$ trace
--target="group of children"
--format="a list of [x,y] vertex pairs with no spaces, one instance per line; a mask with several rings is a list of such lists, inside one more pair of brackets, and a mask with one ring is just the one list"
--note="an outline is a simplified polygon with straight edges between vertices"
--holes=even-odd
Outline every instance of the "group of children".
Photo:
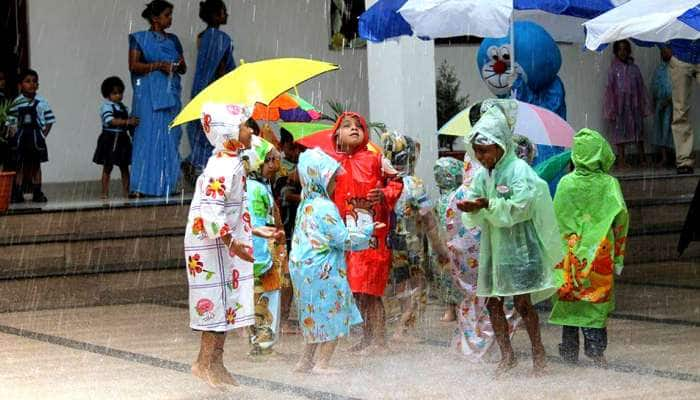
[[[199,355],[192,368],[194,374],[215,386],[237,383],[223,365],[222,355],[226,332],[247,326],[252,355],[267,354],[278,339],[285,306],[285,276],[290,278],[297,318],[305,344],[295,372],[325,374],[338,372],[329,365],[339,339],[348,336],[353,325],[362,324],[363,338],[349,350],[368,355],[386,351],[384,297],[390,279],[402,311],[394,339],[406,341],[425,300],[428,273],[436,277],[448,308],[444,320],[454,311],[459,324],[455,345],[472,360],[489,360],[494,340],[502,356],[496,372],[503,373],[517,365],[510,339],[517,326],[524,325],[532,344],[534,371],[541,374],[545,367],[545,354],[534,304],[550,298],[553,304],[550,323],[563,326],[560,355],[572,364],[578,360],[578,329],[583,330],[585,353],[599,365],[605,365],[606,321],[614,306],[613,275],[622,269],[628,218],[618,182],[608,174],[615,158],[608,142],[597,132],[585,129],[575,135],[571,158],[574,170],[560,181],[553,202],[547,185],[530,166],[534,147],[524,138],[514,136],[517,103],[510,100],[488,100],[475,106],[464,164],[453,159],[439,159],[434,170],[443,195],[434,207],[414,170],[420,144],[405,136],[389,132],[382,137],[384,155],[370,149],[367,122],[357,113],[343,113],[328,133],[328,144],[302,151],[287,137],[282,137],[281,150],[262,138],[247,106],[212,104],[203,106],[202,130],[215,150],[197,181],[188,221],[185,246],[190,292],[190,327],[202,333]],[[298,205],[290,238],[289,208],[282,219],[276,200],[281,198]],[[437,270],[428,272],[422,249],[424,239],[428,240]],[[283,170],[284,182],[281,189],[274,177]],[[286,243],[291,245],[287,261]]]

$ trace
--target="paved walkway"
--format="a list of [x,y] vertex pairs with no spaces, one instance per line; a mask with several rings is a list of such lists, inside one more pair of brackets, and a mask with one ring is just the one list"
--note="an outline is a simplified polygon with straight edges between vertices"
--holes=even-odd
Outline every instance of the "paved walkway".
[[[421,339],[417,345],[393,348],[388,355],[361,357],[347,353],[348,341],[342,342],[333,364],[347,371],[346,375],[327,377],[293,374],[291,370],[301,349],[301,337],[293,335],[285,336],[277,348],[278,354],[259,360],[247,357],[248,346],[245,338],[229,334],[225,356],[225,364],[237,374],[242,386],[223,393],[210,388],[189,375],[189,365],[198,351],[198,336],[187,328],[187,310],[180,305],[137,304],[21,312],[0,314],[0,399],[321,399],[459,399],[474,398],[507,399],[696,399],[700,397],[700,328],[698,300],[691,307],[691,318],[670,320],[622,313],[611,320],[609,330],[608,370],[595,369],[586,361],[576,368],[563,365],[555,351],[560,331],[555,327],[543,324],[543,337],[549,355],[550,373],[541,379],[529,376],[530,364],[527,335],[522,330],[516,334],[514,346],[520,355],[520,365],[509,375],[498,380],[492,379],[493,364],[478,365],[465,362],[448,347],[452,326],[437,321],[441,310],[437,305],[430,305],[415,335]],[[645,288],[642,293],[660,288]]]

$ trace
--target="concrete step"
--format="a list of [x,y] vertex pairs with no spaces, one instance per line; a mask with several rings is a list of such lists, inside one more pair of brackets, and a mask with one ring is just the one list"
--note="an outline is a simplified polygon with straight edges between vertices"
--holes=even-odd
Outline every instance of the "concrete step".
[[626,199],[626,203],[630,214],[631,227],[636,228],[667,225],[666,228],[677,228],[683,224],[685,220],[693,195],[682,195],[680,196],[668,197],[648,198]]
[[674,170],[650,170],[641,172],[633,172],[622,174],[616,176],[620,182],[625,199],[660,198],[664,198],[688,195],[692,196],[700,179],[700,174],[684,175],[677,175]]
[[680,259],[677,252],[678,243],[680,236],[680,229],[670,229],[652,228],[645,231],[633,230],[628,238],[627,249],[625,260],[625,264],[639,264],[653,262],[661,262],[685,260],[693,260],[700,259],[700,242],[696,242],[692,243]]
[[102,305],[138,303],[164,303],[181,301],[187,298],[187,279],[185,269],[176,270],[106,273],[0,281],[0,312],[8,312],[47,309],[75,308]]

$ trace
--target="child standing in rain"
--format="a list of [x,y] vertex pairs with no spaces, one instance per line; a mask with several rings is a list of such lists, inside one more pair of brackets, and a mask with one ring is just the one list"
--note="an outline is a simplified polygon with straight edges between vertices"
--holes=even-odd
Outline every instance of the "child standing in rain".
[[385,227],[374,223],[346,228],[336,206],[330,199],[335,192],[337,175],[345,173],[338,162],[318,149],[311,149],[300,155],[298,171],[302,185],[302,197],[290,257],[290,269],[300,323],[306,347],[294,371],[327,374],[340,372],[330,368],[330,360],[336,348],[338,338],[348,336],[351,326],[362,322],[362,318],[356,305],[348,283],[345,256],[345,250],[359,250],[367,248],[375,228],[380,229]]
[[202,332],[199,354],[192,366],[192,373],[212,386],[239,385],[222,363],[226,332],[254,324],[252,234],[269,238],[275,235],[275,229],[265,227],[252,229],[246,199],[246,173],[240,155],[241,151],[250,147],[253,130],[246,124],[251,112],[244,106],[208,103],[203,106],[201,123],[206,137],[215,149],[203,172],[197,180],[189,212],[185,238],[185,257],[187,265],[189,292],[190,328]]
[[446,264],[449,259],[447,250],[439,233],[438,221],[431,202],[421,179],[415,176],[415,169],[421,144],[407,136],[394,132],[382,134],[382,142],[385,157],[390,161],[403,183],[403,189],[394,209],[396,220],[395,226],[390,234],[392,257],[391,277],[395,288],[395,296],[399,299],[400,309],[399,325],[393,337],[395,341],[413,340],[406,334],[414,326],[419,313],[426,302],[426,289],[427,283],[424,241],[426,237],[440,259]]
[[611,141],[618,149],[618,166],[622,168],[628,168],[625,157],[626,146],[630,144],[636,144],[641,163],[646,164],[643,131],[643,120],[648,114],[648,104],[647,93],[639,67],[635,64],[631,54],[631,46],[629,41],[621,40],[614,43],[613,48],[614,56],[608,74],[608,79],[605,93],[603,114],[609,125],[609,133]]
[[545,365],[545,352],[540,335],[539,318],[532,305],[549,297],[555,290],[553,267],[561,257],[558,245],[559,236],[551,200],[546,182],[540,179],[528,164],[516,156],[512,136],[512,131],[517,113],[517,102],[510,100],[487,100],[482,105],[481,117],[467,138],[467,148],[471,156],[479,160],[484,169],[477,173],[465,200],[456,204],[464,213],[464,223],[467,228],[481,227],[481,243],[478,275],[477,296],[488,298],[486,304],[497,342],[501,352],[501,359],[496,372],[500,374],[513,368],[517,363],[508,333],[508,324],[504,311],[503,297],[513,296],[516,309],[524,321],[532,346],[534,372],[538,374],[543,372]]
[[572,159],[576,169],[561,180],[554,201],[556,215],[563,238],[562,246],[566,252],[564,258],[556,267],[559,286],[558,292],[553,298],[553,308],[548,322],[562,326],[562,342],[558,349],[564,361],[574,363],[578,362],[579,346],[579,328],[584,336],[584,353],[599,366],[606,366],[604,354],[607,344],[606,320],[614,308],[614,275],[619,275],[623,268],[623,260],[629,220],[628,213],[619,183],[616,179],[608,174],[615,158],[607,141],[597,132],[584,128],[574,138]]
[[671,152],[674,147],[673,136],[671,130],[671,125],[673,110],[672,86],[669,67],[669,63],[672,57],[672,52],[670,48],[666,47],[661,47],[660,52],[661,62],[654,73],[651,86],[652,98],[655,110],[653,135],[651,135],[651,141],[658,149],[661,155],[659,166],[665,166],[671,159]]

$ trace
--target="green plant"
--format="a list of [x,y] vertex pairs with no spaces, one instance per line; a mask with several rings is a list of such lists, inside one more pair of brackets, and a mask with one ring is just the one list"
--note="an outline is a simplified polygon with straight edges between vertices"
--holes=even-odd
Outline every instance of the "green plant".
[[14,104],[13,101],[6,100],[1,102],[0,103],[0,169],[1,171],[5,161],[9,156],[10,150],[8,140],[9,140],[10,130],[9,124],[11,117],[10,111]]
[[[343,112],[351,110],[350,109],[349,105],[340,102],[336,100],[328,100],[327,103],[333,113],[331,115],[323,113],[321,119],[333,122],[337,121],[337,120]],[[374,122],[368,121],[368,128],[370,129],[370,133],[374,133],[380,135],[388,129],[385,124],[381,122]]]
[[[443,60],[438,69],[438,75],[436,83],[437,117],[439,127],[441,127],[457,114],[467,107],[469,96],[459,97],[460,82],[456,77],[454,67],[448,64],[446,60]],[[440,136],[439,141],[440,147],[452,149],[452,144],[455,138],[452,136]]]

